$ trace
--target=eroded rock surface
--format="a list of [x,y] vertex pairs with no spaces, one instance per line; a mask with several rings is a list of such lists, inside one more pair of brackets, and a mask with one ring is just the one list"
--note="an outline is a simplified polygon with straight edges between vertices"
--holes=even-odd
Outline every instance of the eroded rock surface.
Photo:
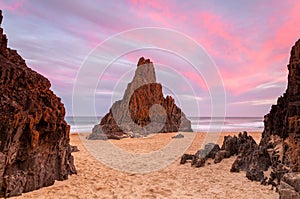
[[216,154],[220,154],[220,149],[219,145],[213,143],[209,143],[205,145],[204,149],[202,149],[198,150],[195,154],[183,154],[181,158],[180,164],[184,164],[190,160],[191,164],[191,166],[197,167],[201,167],[204,166],[206,161],[210,158],[214,159],[218,155]]
[[299,140],[300,136],[300,39],[292,49],[289,63],[287,67],[289,71],[288,80],[288,87],[283,96],[279,97],[276,105],[272,105],[270,112],[264,118],[264,130],[262,134],[262,139],[259,146],[247,146],[248,150],[246,152],[240,153],[237,159],[232,166],[232,171],[246,170],[248,174],[246,174],[249,179],[258,181],[262,180],[267,181],[263,174],[264,171],[271,167],[272,171],[271,175],[268,180],[268,184],[279,185],[285,173],[292,172],[300,172],[300,144]]
[[[272,105],[270,112],[264,118],[264,130],[262,134],[262,139],[258,147],[254,147],[251,153],[242,154],[241,158],[243,159],[247,166],[247,177],[252,180],[263,180],[262,184],[265,184],[266,178],[262,176],[262,172],[271,167],[272,171],[267,183],[268,184],[276,185],[281,184],[280,187],[284,190],[286,189],[281,187],[287,187],[286,180],[281,183],[283,176],[290,175],[285,173],[300,172],[300,40],[298,40],[292,48],[289,63],[287,67],[289,71],[288,78],[288,86],[286,92],[278,98],[276,105]],[[245,167],[245,164],[239,164],[239,157],[233,165],[233,170],[238,170]],[[300,180],[299,175],[293,176],[299,180]],[[280,192],[280,195],[282,193],[286,194],[285,190]],[[296,188],[294,191],[299,192]]]
[[139,59],[133,80],[128,85],[122,100],[116,101],[112,106],[108,114],[106,114],[99,124],[94,127],[92,133],[89,137],[89,139],[120,139],[126,137],[135,137],[144,136],[152,133],[171,132],[185,131],[187,132],[192,131],[191,127],[191,123],[186,117],[184,113],[176,105],[174,99],[170,96],[164,97],[162,91],[162,85],[156,82],[155,70],[153,64],[149,59],[144,59],[143,57]]
[[[279,97],[276,105],[272,105],[270,113],[264,117],[264,129],[261,141],[258,146],[252,137],[248,136],[246,132],[238,134],[239,137],[225,136],[223,144],[221,148],[215,155],[214,162],[219,163],[222,159],[227,158],[233,155],[238,155],[231,168],[231,172],[246,171],[246,177],[251,180],[256,181],[261,181],[261,184],[266,185],[270,184],[273,187],[277,186],[281,199],[293,198],[300,199],[300,121],[300,40],[298,40],[292,48],[290,59],[288,66],[289,73],[288,78],[288,87],[283,96]],[[193,162],[201,162],[204,166],[202,157],[197,160],[197,155],[183,154],[180,164],[185,164],[189,159]],[[271,166],[272,171],[269,178],[264,176],[264,172],[268,170]]]
[[[238,172],[241,170],[247,171],[252,160],[243,158],[245,154],[251,154],[254,148],[258,148],[258,146],[252,137],[247,135],[247,132],[243,132],[236,136],[225,136],[221,149],[218,144],[210,143],[205,145],[204,149],[200,149],[194,154],[184,154],[181,159],[181,164],[187,163],[187,160],[192,160],[191,162],[192,166],[197,164],[197,162],[201,162],[201,166],[204,166],[205,161],[210,158],[214,159],[214,163],[220,163],[223,159],[228,158],[235,155],[238,155],[236,160],[232,167],[231,172]],[[199,165],[195,167],[200,167]]]
[[280,199],[299,199],[300,197],[300,174],[298,173],[286,173],[282,178],[282,179],[279,186],[278,185],[278,190],[280,195]]
[[[76,173],[71,153],[72,149],[69,143],[69,125],[64,121],[65,111],[64,106],[61,101],[50,89],[51,84],[48,79],[27,67],[23,58],[14,50],[7,48],[7,37],[3,33],[3,29],[0,27],[0,197],[7,197],[14,196],[37,189],[54,184],[54,180],[64,180],[68,178],[68,175]],[[0,25],[2,20],[2,13],[0,10]]]
[[273,172],[269,179],[270,183],[275,180],[278,185],[285,173],[292,172],[300,172],[300,146],[299,142],[300,136],[300,40],[298,40],[292,49],[289,63],[287,67],[289,71],[288,80],[288,86],[286,92],[277,100],[277,104],[272,106],[270,113],[265,116],[264,121],[265,127],[262,135],[262,139],[259,145],[260,148],[252,153],[251,158],[255,158],[257,154],[270,157],[270,161],[261,159],[258,164],[252,166],[257,170],[262,170],[267,165],[271,166]]

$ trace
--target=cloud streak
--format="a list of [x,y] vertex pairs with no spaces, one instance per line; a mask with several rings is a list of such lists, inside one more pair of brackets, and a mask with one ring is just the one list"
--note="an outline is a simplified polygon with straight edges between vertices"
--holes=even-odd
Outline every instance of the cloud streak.
[[[27,60],[27,64],[50,79],[57,94],[62,96],[67,107],[67,113],[72,115],[71,100],[72,88],[77,73],[85,59],[93,48],[113,35],[132,28],[153,27],[169,28],[183,33],[190,37],[200,44],[208,53],[217,66],[223,79],[228,99],[228,107],[234,107],[227,111],[229,115],[263,115],[275,98],[284,91],[287,73],[286,66],[288,62],[290,48],[299,36],[300,28],[298,24],[300,17],[300,2],[291,0],[271,2],[258,0],[238,2],[234,0],[222,1],[218,0],[212,1],[146,1],[140,0],[122,1],[117,4],[108,1],[80,0],[53,1],[25,0],[5,0],[0,2],[0,6],[4,12],[4,20],[2,25],[9,38],[9,45],[14,48]],[[197,100],[203,104],[210,97],[205,82],[205,77],[198,76],[187,63],[171,56],[164,56],[162,52],[142,51],[140,52],[132,52],[120,58],[103,77],[104,93],[100,92],[98,96],[109,96],[113,85],[127,72],[134,69],[139,56],[150,57],[156,63],[168,65],[181,74],[183,78],[187,79],[196,92]],[[146,35],[151,40],[171,46],[177,42],[164,35],[159,38],[151,38],[151,35]],[[182,95],[190,89],[188,85],[184,85],[176,84],[178,96]],[[252,112],[248,109],[249,104],[263,107]],[[139,42],[142,38],[135,38],[132,45]],[[202,107],[206,115],[210,114],[206,107]],[[102,110],[107,110],[110,104],[106,103]],[[183,48],[190,50],[188,45],[182,44]],[[119,45],[130,41],[122,40]],[[190,110],[184,110],[188,115]]]

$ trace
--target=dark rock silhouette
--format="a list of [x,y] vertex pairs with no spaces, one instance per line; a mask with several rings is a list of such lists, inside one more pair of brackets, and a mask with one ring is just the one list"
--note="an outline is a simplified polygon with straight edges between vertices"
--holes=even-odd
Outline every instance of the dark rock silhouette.
[[[291,54],[290,61],[287,67],[289,71],[288,80],[288,87],[283,96],[279,97],[276,105],[272,105],[270,113],[264,117],[264,130],[262,134],[262,139],[259,145],[257,146],[254,141],[240,146],[237,159],[233,164],[231,170],[233,172],[237,172],[243,170],[247,172],[246,175],[250,180],[261,181],[263,185],[267,181],[267,184],[271,184],[274,186],[280,184],[281,180],[285,173],[292,172],[300,172],[300,141],[299,143],[300,135],[300,40],[298,40],[291,50]],[[271,166],[272,170],[273,170],[268,181],[263,173]]]
[[204,149],[202,149],[198,150],[195,154],[183,154],[181,158],[180,164],[184,164],[188,161],[191,160],[191,166],[197,167],[201,167],[205,165],[206,160],[210,158],[214,159],[219,152],[220,155],[220,149],[219,145],[213,143],[209,143],[205,145]]
[[[214,162],[219,163],[222,159],[227,158],[233,155],[238,155],[231,168],[231,172],[246,171],[246,177],[251,180],[256,181],[261,181],[261,184],[268,185],[277,186],[281,198],[300,198],[300,40],[298,40],[292,48],[290,59],[288,66],[289,73],[288,78],[288,87],[283,96],[279,97],[276,105],[272,105],[270,113],[264,117],[264,129],[261,141],[258,146],[252,137],[248,136],[246,132],[238,134],[239,137],[225,136],[221,149],[215,153]],[[181,165],[190,160],[195,163],[200,162],[203,167],[206,156],[200,157],[196,155],[184,154],[181,159]],[[272,170],[269,178],[265,177],[264,173],[270,166]]]
[[[0,197],[7,197],[20,195],[20,194],[54,184],[54,180],[64,180],[68,178],[68,175],[76,173],[71,152],[77,149],[71,147],[69,143],[69,125],[64,121],[65,111],[64,106],[61,101],[50,89],[51,84],[48,79],[27,67],[23,58],[14,50],[7,48],[7,37],[3,33],[3,29],[0,27],[0,122]],[[2,13],[0,10],[0,25],[2,20]]]
[[174,136],[172,136],[172,139],[180,138],[184,138],[184,135],[179,133],[180,134],[178,134]]
[[[260,145],[262,149],[267,149],[271,162],[271,167],[273,171],[273,176],[270,177],[270,182],[276,179],[278,184],[281,184],[281,180],[286,173],[293,172],[300,172],[300,100],[300,40],[298,40],[292,48],[288,68],[289,72],[288,77],[288,84],[286,92],[277,100],[277,104],[272,106],[270,113],[266,115],[264,121],[265,127]],[[299,175],[296,176],[297,180],[300,181]],[[300,190],[295,189],[299,193]],[[281,198],[285,198],[283,195]]]
[[[259,145],[249,143],[248,145],[244,145],[244,149],[239,151],[237,159],[232,166],[231,171],[236,172],[240,170],[247,171],[246,175],[250,180],[261,181],[265,185],[265,181],[274,186],[280,184],[281,180],[285,173],[292,172],[300,172],[300,141],[299,143],[300,135],[300,40],[298,40],[292,49],[289,63],[287,67],[289,71],[288,80],[288,87],[283,96],[279,97],[276,105],[272,105],[270,113],[264,117],[264,130],[262,134],[262,139]],[[265,175],[262,173],[267,170],[271,165],[272,170],[273,170],[267,182]]]
[[[232,167],[231,171],[247,170],[246,176],[251,180],[262,181],[262,184],[270,184],[274,186],[281,184],[281,181],[284,175],[291,176],[285,173],[300,172],[300,40],[298,40],[292,48],[289,64],[287,65],[289,71],[288,78],[288,86],[286,91],[282,96],[278,98],[276,105],[272,105],[270,112],[264,118],[264,130],[262,134],[262,139],[259,146],[252,145],[246,147],[247,150],[239,154]],[[264,177],[263,172],[270,167],[272,168],[272,172],[268,180]],[[299,193],[299,190],[292,185],[291,183],[292,189]],[[299,175],[294,175],[293,178],[295,178],[300,181]],[[278,186],[283,189],[287,183],[283,182],[283,185]],[[285,195],[281,195],[281,198],[290,198]],[[286,194],[288,192],[283,191],[279,193]],[[287,180],[288,176],[284,179]]]
[[[264,123],[265,127],[262,135],[262,139],[259,145],[259,149],[254,149],[252,153],[244,156],[245,159],[249,159],[253,162],[257,162],[257,164],[253,163],[249,166],[249,176],[252,175],[250,171],[256,172],[260,172],[271,166],[273,172],[269,179],[269,184],[280,184],[281,180],[285,173],[292,172],[300,172],[300,141],[299,143],[300,135],[300,40],[298,40],[292,49],[289,63],[287,67],[289,71],[288,80],[288,87],[283,96],[279,97],[276,105],[272,105],[270,113],[264,117]],[[260,157],[264,157],[263,159],[259,159]],[[272,182],[276,179],[276,183]]]
[[184,154],[181,159],[181,164],[187,163],[187,160],[192,160],[191,162],[192,166],[200,161],[203,167],[205,162],[208,158],[214,159],[214,163],[220,163],[223,159],[228,158],[234,155],[238,155],[237,159],[233,165],[232,172],[238,172],[241,170],[247,171],[249,165],[250,165],[252,160],[248,160],[243,158],[244,154],[249,154],[253,152],[253,149],[258,147],[258,146],[252,137],[247,135],[247,132],[239,133],[239,136],[225,136],[221,149],[217,144],[212,143],[206,144],[204,148],[197,151],[194,155],[188,154]]
[[245,131],[243,134],[239,134],[238,139],[238,151],[237,153],[238,155],[235,161],[232,166],[231,171],[232,172],[246,171],[246,177],[251,180],[258,181],[262,181],[264,178],[263,172],[267,170],[270,164],[270,160],[269,155],[268,155],[266,150],[260,146],[256,144],[255,140],[250,136],[249,137]]
[[106,114],[99,124],[94,127],[92,133],[87,139],[120,139],[126,137],[134,137],[145,136],[152,133],[174,132],[183,131],[192,131],[191,127],[191,123],[186,117],[184,113],[176,105],[173,98],[170,95],[164,98],[161,84],[157,83],[156,82],[155,70],[152,62],[148,59],[141,57],[138,62],[134,78],[128,85],[122,100],[116,101],[112,106],[108,114]]

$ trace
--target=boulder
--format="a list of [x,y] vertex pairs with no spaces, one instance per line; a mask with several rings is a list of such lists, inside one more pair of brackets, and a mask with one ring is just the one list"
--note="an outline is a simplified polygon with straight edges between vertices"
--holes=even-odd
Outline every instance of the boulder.
[[172,137],[173,139],[176,138],[184,138],[184,135],[179,133],[180,134],[176,134],[178,135]]
[[209,158],[214,159],[216,155],[217,152],[220,151],[220,148],[218,144],[210,143],[209,143],[205,145],[204,149],[206,154],[205,158],[207,159]]
[[286,173],[282,178],[282,179],[279,186],[278,185],[279,196],[280,194],[280,199],[299,199],[300,197],[300,173]]
[[206,159],[204,158],[197,158],[195,155],[191,163],[191,166],[195,167],[199,168],[197,167],[201,167],[205,166]]
[[230,156],[230,152],[225,150],[222,150],[218,151],[215,155],[214,163],[220,163],[223,159],[231,157]]
[[229,152],[230,156],[235,155],[237,155],[238,151],[238,145],[237,138],[238,137],[234,136],[233,137],[229,135],[230,136],[225,136],[224,139],[221,149],[222,150]]
[[186,160],[191,160],[191,166],[197,167],[201,167],[204,166],[207,159],[211,158],[213,159],[219,151],[220,149],[219,145],[213,143],[209,143],[205,145],[204,149],[202,149],[198,150],[195,154],[184,154],[181,158],[180,164],[184,164],[188,161]]
[[190,154],[183,154],[181,158],[180,164],[184,164],[189,160],[193,160],[194,159],[194,155]]
[[[252,137],[247,135],[247,132],[244,132],[239,134],[237,139],[238,155],[232,166],[231,171],[232,172],[247,171],[247,178],[248,176],[252,179],[250,180],[261,181],[262,179],[260,174],[262,173],[262,172],[267,170],[270,165],[270,159],[268,154],[266,148],[257,145],[255,141]],[[249,174],[253,171],[255,173],[251,174]],[[255,176],[259,176],[256,179]]]

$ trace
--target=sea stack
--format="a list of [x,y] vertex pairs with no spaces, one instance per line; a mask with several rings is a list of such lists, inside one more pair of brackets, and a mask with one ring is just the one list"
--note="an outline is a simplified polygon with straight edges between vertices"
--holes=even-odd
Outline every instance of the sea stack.
[[[7,37],[3,33],[3,29],[0,27],[0,128],[0,197],[7,197],[21,195],[22,193],[30,191],[54,184],[55,180],[64,180],[68,178],[68,175],[76,173],[71,153],[72,149],[69,143],[69,132],[70,128],[64,119],[65,113],[65,109],[60,98],[55,95],[50,89],[51,84],[49,80],[26,66],[24,59],[14,50],[7,47]],[[0,25],[2,21],[2,13],[0,10]]]
[[110,109],[109,113],[104,116],[99,124],[94,127],[92,133],[89,137],[89,139],[119,139],[130,136],[133,137],[145,136],[152,133],[178,132],[179,131],[191,132],[191,122],[186,117],[184,113],[176,105],[174,99],[170,96],[164,97],[162,91],[162,85],[156,82],[155,70],[152,62],[148,59],[141,57],[138,62],[133,80],[129,83],[121,100],[115,102]]

